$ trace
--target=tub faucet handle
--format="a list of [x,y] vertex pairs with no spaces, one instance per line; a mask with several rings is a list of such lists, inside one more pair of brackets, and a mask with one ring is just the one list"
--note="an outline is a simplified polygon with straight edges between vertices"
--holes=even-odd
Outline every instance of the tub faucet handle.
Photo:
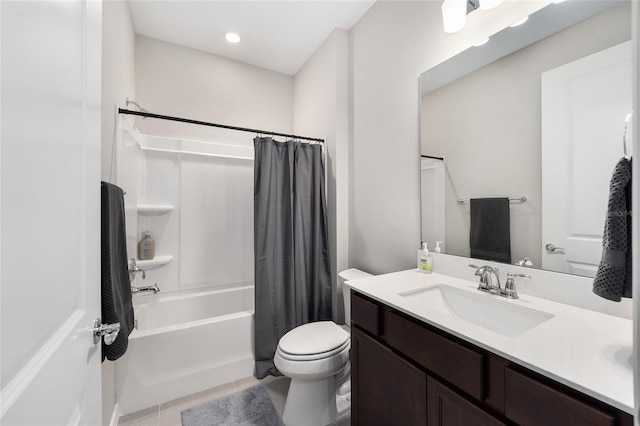
[[135,257],[129,260],[128,267],[130,282],[132,282],[135,278],[135,274],[139,272],[142,272],[142,280],[146,279],[146,270],[141,268],[137,266]]

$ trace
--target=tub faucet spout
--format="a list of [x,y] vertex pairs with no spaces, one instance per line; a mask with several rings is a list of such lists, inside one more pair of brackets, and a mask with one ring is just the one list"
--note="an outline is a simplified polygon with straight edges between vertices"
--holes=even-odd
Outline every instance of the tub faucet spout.
[[134,293],[151,291],[155,294],[161,290],[159,288],[156,282],[153,286],[139,287],[131,286],[131,292]]

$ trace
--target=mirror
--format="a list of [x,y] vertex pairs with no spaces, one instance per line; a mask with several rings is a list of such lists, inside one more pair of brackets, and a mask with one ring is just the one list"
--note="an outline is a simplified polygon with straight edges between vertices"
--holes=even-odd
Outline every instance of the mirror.
[[[631,88],[630,1],[589,1],[569,0],[548,6],[531,15],[523,25],[506,29],[492,36],[487,44],[471,48],[423,73],[420,78],[421,94],[421,132],[422,238],[433,251],[438,240],[444,253],[471,258],[470,235],[483,235],[471,227],[471,199],[509,198],[506,236],[510,245],[510,263],[593,277],[601,256],[601,242],[611,174],[616,163],[623,155],[622,135],[626,116],[631,108]],[[474,243],[484,244],[487,240],[475,238]]]

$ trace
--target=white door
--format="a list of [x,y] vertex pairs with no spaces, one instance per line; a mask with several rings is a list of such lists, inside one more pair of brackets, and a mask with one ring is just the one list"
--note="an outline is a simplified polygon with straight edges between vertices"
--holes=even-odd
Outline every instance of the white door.
[[4,425],[101,425],[101,392],[100,344],[93,344],[92,321],[100,315],[100,89],[101,67],[101,2],[87,0],[34,2],[0,1],[1,84],[0,89],[0,271],[0,368],[1,376],[0,423]]
[[542,265],[543,269],[594,277],[602,253],[602,237],[607,207],[610,178],[615,165],[623,155],[622,138],[625,118],[631,109],[631,41],[629,41],[546,72],[542,76]]

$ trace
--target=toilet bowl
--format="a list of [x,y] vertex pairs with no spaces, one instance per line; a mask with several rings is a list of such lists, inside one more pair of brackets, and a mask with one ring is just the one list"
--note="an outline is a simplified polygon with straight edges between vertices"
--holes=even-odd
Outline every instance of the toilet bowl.
[[372,276],[372,275],[354,268],[339,273],[339,290],[342,289],[345,306],[345,325],[341,326],[331,321],[322,321],[305,324],[295,328],[287,333],[280,339],[274,359],[274,363],[280,372],[291,379],[283,416],[283,423],[288,426],[324,426],[330,424],[350,409],[349,355],[350,345],[350,334],[348,324],[350,324],[350,299],[348,289],[343,286],[343,282]]

